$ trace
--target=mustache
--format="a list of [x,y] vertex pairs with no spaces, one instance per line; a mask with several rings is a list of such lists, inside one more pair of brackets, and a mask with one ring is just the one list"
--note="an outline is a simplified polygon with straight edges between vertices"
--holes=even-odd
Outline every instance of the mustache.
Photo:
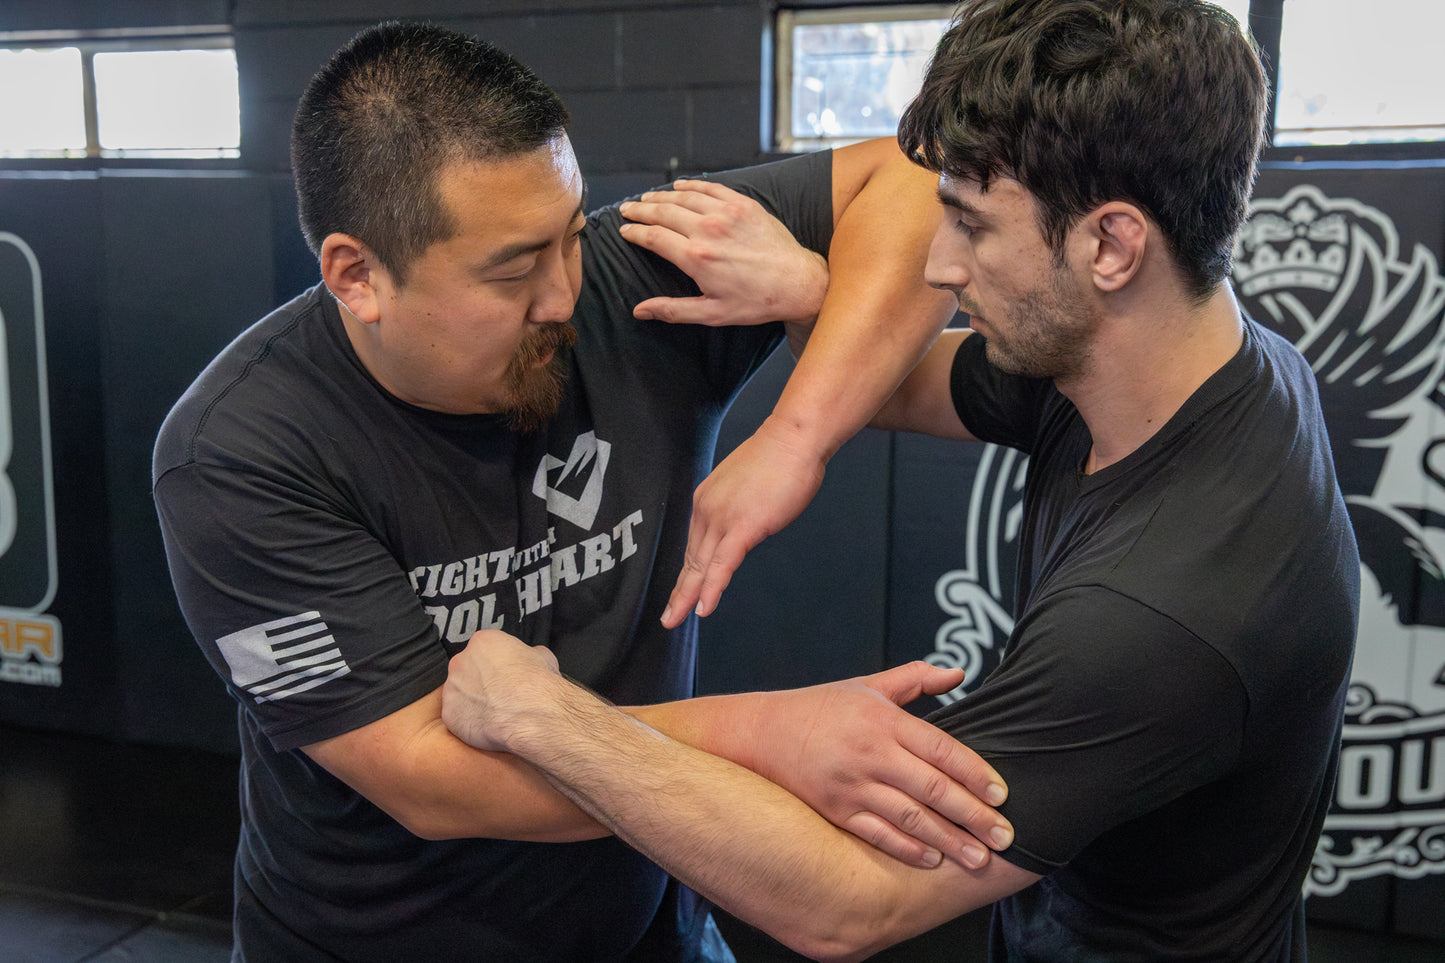
[[569,322],[546,324],[527,333],[518,349],[518,360],[524,365],[532,365],[549,354],[553,354],[564,348],[571,348],[576,342],[578,335],[576,328]]

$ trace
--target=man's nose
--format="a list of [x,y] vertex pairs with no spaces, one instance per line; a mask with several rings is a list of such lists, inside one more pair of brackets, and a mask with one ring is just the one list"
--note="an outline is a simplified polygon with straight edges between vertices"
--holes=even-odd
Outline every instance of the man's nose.
[[958,243],[952,238],[945,236],[944,232],[951,229],[944,223],[938,228],[931,243],[924,274],[926,283],[935,288],[952,291],[956,294],[961,292],[968,284],[971,278],[962,258],[956,248]]
[[529,320],[536,323],[561,323],[569,320],[574,312],[578,295],[578,287],[573,280],[573,267],[561,252],[553,252],[548,256],[546,268],[539,279],[539,286],[529,312]]

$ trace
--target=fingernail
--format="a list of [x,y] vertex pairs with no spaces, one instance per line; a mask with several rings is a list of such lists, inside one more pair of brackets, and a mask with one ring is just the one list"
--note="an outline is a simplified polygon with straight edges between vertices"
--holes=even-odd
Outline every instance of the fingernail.
[[1012,844],[1014,837],[1014,833],[1010,827],[1000,826],[996,826],[990,832],[990,840],[997,849],[1004,849]]
[[624,223],[619,226],[619,232],[625,235],[636,226],[631,223]]
[[982,865],[986,858],[986,853],[981,847],[971,844],[963,846],[962,855],[964,864],[971,868],[976,868]]
[[[672,608],[670,604],[665,609],[661,619],[664,624],[671,622]],[[644,319],[650,319],[650,315],[646,312],[638,312],[637,317]]]
[[1004,802],[1007,797],[1007,792],[1006,787],[998,783],[991,783],[988,787],[985,794],[985,801],[991,806],[996,807]]
[[930,868],[938,866],[942,861],[942,855],[939,851],[930,849],[924,852],[921,857],[920,864],[926,868]]

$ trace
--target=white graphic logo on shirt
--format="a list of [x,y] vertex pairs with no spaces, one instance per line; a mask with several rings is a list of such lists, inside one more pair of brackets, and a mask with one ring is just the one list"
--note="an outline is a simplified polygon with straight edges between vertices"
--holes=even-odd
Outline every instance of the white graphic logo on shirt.
[[231,669],[232,681],[251,695],[257,704],[283,699],[348,674],[350,670],[334,640],[330,630],[316,610],[264,623],[218,638],[217,646]]
[[600,507],[604,480],[612,446],[609,442],[598,440],[592,430],[576,438],[571,452],[565,462],[546,454],[540,463],[533,482],[533,493],[546,501],[550,513],[584,529],[590,528]]

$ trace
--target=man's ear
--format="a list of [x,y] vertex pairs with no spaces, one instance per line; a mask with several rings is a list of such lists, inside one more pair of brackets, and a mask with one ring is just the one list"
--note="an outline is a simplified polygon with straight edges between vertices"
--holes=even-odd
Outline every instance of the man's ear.
[[380,318],[380,300],[377,288],[379,266],[373,253],[358,238],[335,232],[323,240],[319,261],[322,278],[330,292],[359,320],[365,323],[373,323]]
[[1152,224],[1138,207],[1127,202],[1111,201],[1093,210],[1085,219],[1085,230],[1091,242],[1092,262],[1090,266],[1094,285],[1101,291],[1113,292],[1121,289],[1138,274],[1143,266],[1146,248],[1151,238]]

